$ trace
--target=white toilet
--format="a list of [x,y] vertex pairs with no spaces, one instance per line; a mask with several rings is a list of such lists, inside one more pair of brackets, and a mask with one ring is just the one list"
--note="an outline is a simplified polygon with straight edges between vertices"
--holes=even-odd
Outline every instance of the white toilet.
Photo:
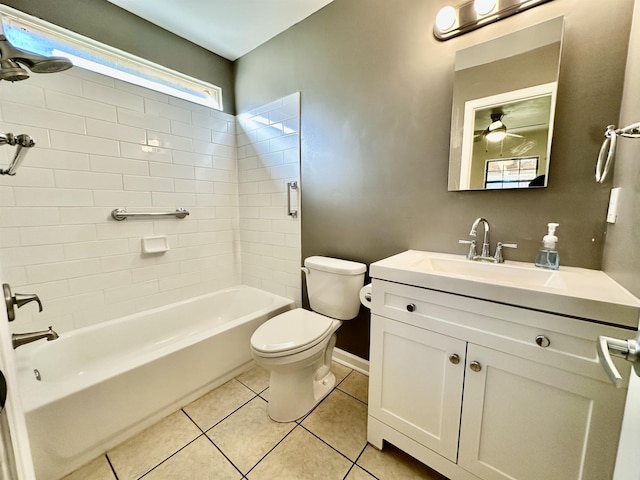
[[313,311],[298,308],[271,318],[258,328],[251,338],[251,352],[256,363],[270,370],[269,415],[275,421],[288,422],[298,419],[307,413],[330,392],[335,384],[335,377],[330,368],[336,337],[335,333],[344,320],[350,320],[357,316],[360,306],[359,291],[363,287],[366,264],[326,257],[313,256],[306,259],[304,264],[309,302]]

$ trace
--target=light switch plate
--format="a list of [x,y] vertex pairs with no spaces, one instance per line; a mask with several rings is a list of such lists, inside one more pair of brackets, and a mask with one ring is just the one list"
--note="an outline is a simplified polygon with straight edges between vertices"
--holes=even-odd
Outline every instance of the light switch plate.
[[611,190],[609,205],[607,215],[607,223],[616,223],[617,217],[618,202],[621,189],[621,187],[618,187]]

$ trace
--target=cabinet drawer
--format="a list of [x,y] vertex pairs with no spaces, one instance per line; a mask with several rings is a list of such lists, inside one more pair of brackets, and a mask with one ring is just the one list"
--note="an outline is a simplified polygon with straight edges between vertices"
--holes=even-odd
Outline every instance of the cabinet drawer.
[[[596,343],[599,335],[624,338],[630,333],[625,329],[523,308],[374,279],[372,293],[372,312],[382,316],[502,351],[608,382],[608,379],[598,361]],[[629,366],[627,362],[615,360],[622,372],[629,372]]]

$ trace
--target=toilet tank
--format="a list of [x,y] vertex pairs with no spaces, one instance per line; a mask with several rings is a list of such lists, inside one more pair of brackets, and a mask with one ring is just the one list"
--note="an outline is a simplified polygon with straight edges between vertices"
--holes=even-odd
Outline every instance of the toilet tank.
[[341,320],[350,320],[357,316],[360,306],[359,291],[363,287],[366,265],[361,263],[328,257],[313,256],[305,259],[307,290],[311,309],[318,313]]

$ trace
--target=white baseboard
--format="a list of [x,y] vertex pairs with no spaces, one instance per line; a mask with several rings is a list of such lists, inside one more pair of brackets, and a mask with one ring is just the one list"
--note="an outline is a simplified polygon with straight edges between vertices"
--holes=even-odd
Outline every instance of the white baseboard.
[[369,361],[361,358],[338,348],[334,348],[333,355],[333,360],[336,362],[353,369],[363,374],[368,376],[369,372]]

